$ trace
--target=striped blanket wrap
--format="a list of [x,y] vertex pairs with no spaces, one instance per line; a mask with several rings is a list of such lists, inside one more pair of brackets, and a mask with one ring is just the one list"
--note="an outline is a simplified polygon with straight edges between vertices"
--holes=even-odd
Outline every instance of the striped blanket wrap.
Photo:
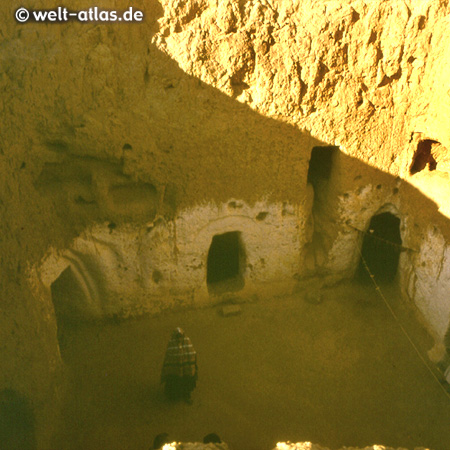
[[189,338],[183,334],[179,334],[177,335],[174,333],[169,341],[165,355],[162,371],[162,379],[170,375],[182,377],[188,376],[192,377],[196,376],[197,368],[197,361],[196,352]]

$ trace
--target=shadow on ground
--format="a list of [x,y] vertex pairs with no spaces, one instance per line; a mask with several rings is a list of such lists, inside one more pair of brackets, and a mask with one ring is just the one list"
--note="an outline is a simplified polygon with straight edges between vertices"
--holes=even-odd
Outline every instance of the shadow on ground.
[[[72,391],[65,407],[65,429],[61,431],[57,448],[64,450],[124,449],[147,450],[158,433],[167,432],[174,441],[201,441],[206,434],[215,431],[235,450],[270,450],[279,441],[310,441],[330,447],[380,445],[412,448],[422,446],[442,450],[450,448],[450,401],[413,349],[393,317],[371,285],[345,283],[323,290],[321,303],[307,302],[305,293],[242,305],[242,315],[224,318],[213,308],[171,314],[114,324],[80,328],[68,334],[65,356],[72,378]],[[192,340],[199,357],[199,380],[192,405],[165,402],[159,380],[166,344],[175,325],[183,327]],[[400,320],[422,353],[432,346],[432,340],[415,320],[413,311],[401,302],[396,287],[385,287],[384,291]]]

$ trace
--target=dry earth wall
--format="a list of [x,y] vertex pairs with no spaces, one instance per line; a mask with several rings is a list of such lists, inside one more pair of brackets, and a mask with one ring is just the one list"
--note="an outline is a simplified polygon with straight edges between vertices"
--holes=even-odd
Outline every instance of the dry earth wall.
[[[447,290],[449,279],[448,175],[450,68],[449,6],[446,0],[322,1],[149,1],[135,1],[133,6],[144,11],[145,20],[138,24],[72,23],[64,24],[17,23],[12,17],[19,6],[45,10],[45,1],[0,6],[0,110],[2,131],[0,135],[0,264],[2,340],[0,386],[17,391],[29,399],[37,419],[39,448],[46,448],[52,432],[51,405],[56,404],[61,369],[51,283],[69,266],[85,293],[90,314],[143,312],[161,309],[161,302],[177,305],[209,301],[204,268],[187,270],[204,264],[210,239],[217,233],[240,231],[248,246],[245,295],[250,295],[269,281],[281,281],[278,292],[289,289],[296,277],[317,274],[353,275],[357,267],[362,237],[373,215],[386,210],[399,217],[403,245],[411,249],[400,256],[399,279],[406,297],[417,304],[442,353],[450,312]],[[307,181],[313,148],[336,146],[328,179],[312,184]],[[64,5],[76,11],[94,6],[85,0]],[[113,296],[131,288],[135,301],[127,297],[124,305]],[[227,208],[232,201],[244,204],[244,215]],[[116,1],[115,9],[128,9],[129,1]],[[270,246],[280,244],[286,251],[276,254]],[[266,233],[277,237],[272,244],[265,242]],[[110,2],[99,0],[96,5],[110,9]],[[259,212],[269,212],[263,221],[255,220]],[[157,246],[152,247],[156,232],[161,232]],[[283,217],[284,204],[294,213]],[[257,223],[254,231],[245,223]]]

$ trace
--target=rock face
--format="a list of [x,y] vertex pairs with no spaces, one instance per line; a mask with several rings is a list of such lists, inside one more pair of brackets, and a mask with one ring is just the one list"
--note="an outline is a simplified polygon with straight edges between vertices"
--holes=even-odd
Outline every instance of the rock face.
[[[0,389],[12,389],[30,401],[35,415],[39,449],[48,447],[55,421],[51,412],[61,396],[61,364],[57,336],[57,317],[72,314],[85,318],[120,317],[221,301],[221,294],[238,291],[244,297],[290,292],[297,280],[312,275],[352,276],[357,271],[366,234],[383,238],[387,233],[371,224],[373,217],[384,213],[399,219],[398,276],[405,298],[416,304],[436,342],[434,359],[443,359],[450,316],[448,289],[450,285],[448,181],[450,138],[450,67],[449,6],[446,0],[412,0],[280,1],[136,0],[132,5],[146,14],[143,23],[18,23],[13,19],[16,5],[1,5],[0,79],[2,131],[0,135],[0,214],[1,354]],[[92,4],[69,1],[65,6],[72,10],[88,9]],[[37,0],[31,9],[49,9],[45,2]],[[114,8],[126,10],[130,2],[117,1]],[[97,6],[111,9],[110,2],[100,1]],[[57,293],[78,291],[77,298]],[[225,258],[234,261],[229,267],[220,262]],[[227,257],[221,247],[234,248]]]

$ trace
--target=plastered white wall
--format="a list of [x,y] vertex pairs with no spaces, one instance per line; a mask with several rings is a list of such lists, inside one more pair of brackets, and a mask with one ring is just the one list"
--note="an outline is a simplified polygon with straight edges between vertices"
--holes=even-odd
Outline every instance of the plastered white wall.
[[433,332],[437,340],[443,342],[446,333],[449,325],[450,313],[450,248],[438,228],[430,224],[424,233],[418,253],[409,253],[403,257],[404,267],[401,278],[402,289],[409,298],[414,301]]
[[[106,224],[97,224],[74,240],[71,250],[83,263],[87,279],[93,278],[99,295],[89,297],[94,304],[92,309],[101,311],[102,316],[116,315],[125,316],[159,311],[175,307],[196,306],[221,301],[209,292],[206,281],[207,269],[207,257],[213,236],[232,231],[239,232],[246,257],[243,269],[244,287],[235,294],[242,298],[261,297],[290,292],[302,270],[302,254],[304,245],[309,235],[307,218],[310,212],[301,207],[283,203],[270,203],[262,201],[249,205],[239,200],[232,199],[223,205],[207,204],[181,211],[173,221],[167,221],[161,217],[145,225],[124,224],[112,229]],[[44,262],[39,269],[43,283],[48,285],[57,278],[67,263],[66,255],[51,254]]]

